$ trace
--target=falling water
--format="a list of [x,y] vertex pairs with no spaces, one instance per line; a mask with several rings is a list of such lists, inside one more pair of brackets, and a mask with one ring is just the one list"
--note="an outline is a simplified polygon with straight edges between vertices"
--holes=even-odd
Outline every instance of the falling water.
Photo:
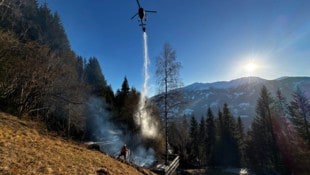
[[155,137],[157,134],[157,124],[154,120],[153,122],[151,114],[147,109],[147,102],[146,98],[148,87],[149,74],[148,72],[149,60],[148,53],[147,36],[146,32],[143,32],[144,56],[144,80],[143,87],[139,103],[139,108],[137,113],[136,114],[136,123],[141,127],[142,135],[145,137]]
[[149,77],[148,70],[149,63],[148,50],[147,40],[147,36],[146,32],[143,32],[144,49],[144,80],[142,92],[141,97],[140,103],[141,101],[144,108],[145,106],[145,99],[147,92],[148,89],[147,89]]

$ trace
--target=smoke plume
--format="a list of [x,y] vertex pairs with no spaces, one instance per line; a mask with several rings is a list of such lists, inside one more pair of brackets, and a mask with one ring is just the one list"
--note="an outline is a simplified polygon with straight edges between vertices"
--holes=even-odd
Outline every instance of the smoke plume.
[[152,148],[148,148],[143,145],[141,136],[138,134],[134,134],[130,132],[125,132],[118,126],[111,121],[112,116],[110,112],[106,110],[107,105],[101,100],[97,98],[91,98],[88,103],[88,124],[91,128],[91,140],[97,143],[100,147],[101,151],[106,153],[113,157],[117,157],[118,156],[123,145],[126,144],[130,150],[130,154],[127,160],[137,165],[146,167],[151,165],[155,160],[155,153]]

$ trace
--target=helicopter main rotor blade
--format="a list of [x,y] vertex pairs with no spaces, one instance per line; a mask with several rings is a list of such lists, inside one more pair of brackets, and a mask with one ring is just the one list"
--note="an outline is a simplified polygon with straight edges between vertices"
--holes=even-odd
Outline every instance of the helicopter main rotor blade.
[[131,17],[131,20],[137,16],[138,14],[137,12],[135,15]]
[[145,10],[145,12],[156,13],[157,13],[157,11]]
[[139,2],[139,0],[136,0],[139,8],[141,8],[141,6]]

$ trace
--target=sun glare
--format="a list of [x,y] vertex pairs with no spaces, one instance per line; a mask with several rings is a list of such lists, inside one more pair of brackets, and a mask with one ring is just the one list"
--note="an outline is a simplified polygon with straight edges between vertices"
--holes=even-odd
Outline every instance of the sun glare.
[[257,66],[254,62],[250,62],[248,63],[244,66],[244,70],[245,69],[247,73],[254,73],[257,68]]
[[256,67],[255,63],[251,62],[249,63],[247,63],[245,67],[248,72],[254,72],[256,68]]

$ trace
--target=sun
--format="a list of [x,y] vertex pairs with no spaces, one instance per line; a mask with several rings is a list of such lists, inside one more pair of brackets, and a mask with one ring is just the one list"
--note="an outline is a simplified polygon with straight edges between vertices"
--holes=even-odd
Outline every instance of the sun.
[[246,63],[244,66],[245,71],[248,73],[254,73],[255,72],[257,68],[257,64],[256,63],[251,61],[251,62]]
[[252,54],[251,55],[245,56],[241,58],[238,62],[238,65],[235,66],[239,69],[237,71],[240,75],[238,76],[244,76],[249,77],[256,76],[260,76],[265,73],[264,69],[268,68],[265,61],[263,60],[266,60],[266,55]]
[[249,72],[254,72],[255,71],[257,66],[256,65],[255,63],[251,62],[250,62],[246,64],[245,67],[246,71]]

